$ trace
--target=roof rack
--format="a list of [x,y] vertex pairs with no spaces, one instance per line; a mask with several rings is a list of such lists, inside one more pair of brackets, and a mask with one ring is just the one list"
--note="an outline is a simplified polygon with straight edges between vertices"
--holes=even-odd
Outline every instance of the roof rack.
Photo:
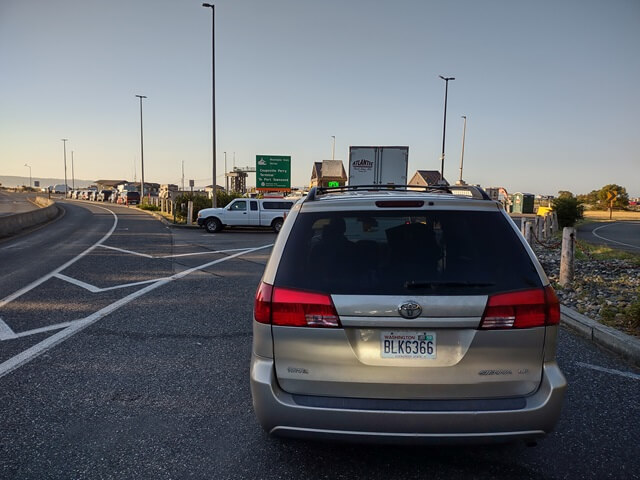
[[476,199],[487,200],[492,200],[481,187],[469,185],[431,185],[427,186],[413,185],[346,185],[335,187],[312,187],[304,201],[315,201],[317,196],[332,193],[367,191],[403,191],[448,194]]

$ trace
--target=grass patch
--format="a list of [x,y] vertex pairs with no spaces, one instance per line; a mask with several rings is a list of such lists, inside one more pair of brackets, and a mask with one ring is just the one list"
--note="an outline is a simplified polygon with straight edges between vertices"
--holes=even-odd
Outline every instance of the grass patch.
[[[583,213],[584,220],[580,223],[585,223],[597,221],[609,221],[609,212],[606,210],[585,210]],[[612,221],[640,221],[640,211],[618,210],[614,210],[612,214]]]
[[630,252],[614,249],[604,245],[594,245],[583,242],[579,242],[575,252],[576,259],[581,260],[597,260],[601,261],[612,260],[623,260],[631,262],[633,265],[640,266],[640,255]]

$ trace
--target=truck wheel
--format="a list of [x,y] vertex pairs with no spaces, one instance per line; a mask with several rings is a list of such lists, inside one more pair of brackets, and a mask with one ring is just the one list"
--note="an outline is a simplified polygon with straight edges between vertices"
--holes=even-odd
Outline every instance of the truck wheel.
[[206,220],[205,225],[207,232],[211,233],[215,233],[221,230],[221,222],[216,218],[210,218]]
[[276,218],[278,219],[274,219],[271,226],[276,233],[279,233],[282,227],[283,223],[283,219],[281,218]]

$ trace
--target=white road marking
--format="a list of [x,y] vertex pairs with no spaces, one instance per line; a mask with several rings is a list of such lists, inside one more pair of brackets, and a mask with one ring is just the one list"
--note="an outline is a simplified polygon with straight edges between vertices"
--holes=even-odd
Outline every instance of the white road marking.
[[211,251],[199,252],[179,254],[167,255],[168,256],[154,257],[157,258],[174,258],[188,256],[192,256],[209,254],[224,253],[232,252],[241,251],[247,250],[247,248],[240,248],[236,249],[216,250]]
[[162,277],[143,281],[124,284],[114,286],[110,287],[101,288],[73,278],[60,273],[54,275],[54,277],[68,282],[85,289],[93,293],[99,293],[112,290],[125,288],[135,286],[143,285],[156,282],[167,278],[169,277]]
[[152,291],[161,286],[184,277],[196,271],[204,269],[216,264],[221,263],[242,255],[266,248],[270,247],[274,244],[270,244],[250,249],[194,267],[190,268],[166,278],[162,279],[126,296],[119,300],[107,306],[87,317],[73,322],[70,326],[59,332],[49,337],[19,354],[0,364],[0,377],[24,365],[40,355],[111,313],[147,293]]
[[6,324],[0,317],[0,341],[15,338],[15,334],[8,324]]
[[640,249],[637,245],[633,245],[606,238],[605,238],[595,232],[599,230],[617,224],[615,223],[610,223],[612,224],[608,224],[595,228],[591,233],[598,238],[605,241],[618,244],[636,249]]
[[611,369],[581,362],[574,362],[578,365],[594,370],[612,374],[621,376],[637,380],[640,380],[640,374],[638,374]]
[[15,334],[14,338],[24,337],[46,332],[54,330],[59,330],[67,327],[82,320],[75,320],[73,321],[65,322],[57,324],[51,325],[17,333]]
[[146,254],[132,251],[115,247],[110,246],[101,244],[100,247],[117,251],[125,253],[131,254],[148,258],[154,258],[150,255]]
[[114,222],[110,230],[96,243],[84,251],[61,266],[37,280],[11,294],[0,301],[0,308],[45,282],[54,276],[85,256],[111,236],[117,225],[118,221],[117,215],[113,212],[103,207],[97,207],[105,210],[112,214],[114,218]]
[[182,257],[204,255],[208,254],[225,253],[230,252],[243,251],[248,250],[248,248],[242,248],[222,250],[215,250],[202,252],[198,252],[157,256],[142,253],[101,244],[100,247],[134,255],[141,256],[146,258],[161,259]]

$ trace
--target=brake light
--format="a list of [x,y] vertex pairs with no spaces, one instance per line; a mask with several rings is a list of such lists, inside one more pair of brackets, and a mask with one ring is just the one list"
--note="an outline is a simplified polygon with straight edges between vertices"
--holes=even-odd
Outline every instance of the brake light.
[[254,308],[254,319],[261,323],[268,323],[281,326],[317,327],[342,327],[339,318],[330,296],[326,294],[315,293],[290,289],[274,287],[263,282],[257,290]]
[[558,324],[560,319],[559,302],[552,288],[548,286],[543,289],[534,289],[493,295],[489,297],[480,326],[481,329],[497,329],[528,328]]
[[392,201],[376,201],[375,203],[377,207],[382,208],[412,208],[410,207],[418,208],[424,206],[424,201],[420,200],[394,200]]
[[254,304],[254,317],[257,322],[267,324],[271,323],[271,300],[273,287],[267,283],[261,282],[256,293]]

